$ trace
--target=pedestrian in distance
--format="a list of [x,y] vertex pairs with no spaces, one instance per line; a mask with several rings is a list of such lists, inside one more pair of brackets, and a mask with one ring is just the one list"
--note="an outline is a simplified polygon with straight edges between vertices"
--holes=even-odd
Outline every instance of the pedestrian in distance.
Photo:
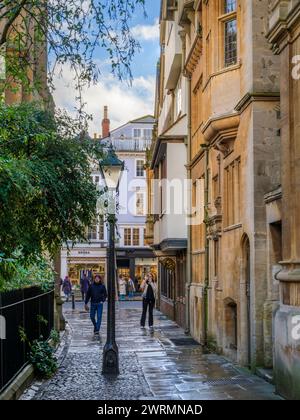
[[133,299],[134,295],[135,290],[136,291],[134,283],[134,282],[129,276],[128,283],[128,294],[130,299]]
[[119,278],[119,288],[120,300],[123,301],[125,300],[126,294],[126,281],[122,275],[120,275]]
[[149,307],[149,317],[148,321],[150,330],[152,331],[154,330],[153,323],[153,311],[155,304],[157,290],[157,286],[153,276],[151,273],[147,274],[140,287],[142,294],[142,298],[143,308],[141,320],[141,328],[144,329],[145,327],[147,312]]
[[136,275],[134,281],[135,288],[135,292],[139,292],[139,279]]
[[62,286],[62,290],[66,298],[66,302],[68,302],[71,295],[72,289],[72,284],[68,276],[66,276],[63,282]]
[[86,274],[84,274],[82,278],[80,280],[80,285],[82,297],[82,301],[84,301],[88,290],[90,285],[90,282]]
[[107,291],[105,286],[100,275],[96,275],[93,283],[89,287],[85,299],[85,307],[86,311],[89,311],[88,303],[91,301],[90,312],[90,318],[93,324],[94,328],[94,334],[99,335],[100,330],[101,326],[103,309],[103,305],[107,298]]

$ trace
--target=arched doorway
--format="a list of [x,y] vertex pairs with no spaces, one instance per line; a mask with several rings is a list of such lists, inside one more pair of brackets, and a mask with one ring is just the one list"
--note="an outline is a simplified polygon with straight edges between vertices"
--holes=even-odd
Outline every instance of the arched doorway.
[[238,313],[237,304],[232,298],[228,298],[224,300],[225,328],[225,351],[228,356],[234,360],[238,359],[237,358],[238,340]]

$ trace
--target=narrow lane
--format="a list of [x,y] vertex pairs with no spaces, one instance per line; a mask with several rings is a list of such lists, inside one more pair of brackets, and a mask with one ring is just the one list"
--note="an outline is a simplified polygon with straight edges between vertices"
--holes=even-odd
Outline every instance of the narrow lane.
[[114,380],[101,376],[102,351],[106,336],[106,309],[105,307],[100,339],[95,339],[88,314],[84,312],[82,303],[77,303],[75,313],[69,304],[65,304],[65,314],[69,327],[69,332],[67,353],[57,373],[51,380],[35,384],[23,395],[22,399],[33,399],[62,400],[66,399],[113,400],[159,399],[186,400],[198,400],[243,399],[260,400],[280,399],[274,392],[274,387],[258,377],[238,368],[221,356],[203,353],[201,348],[192,338],[185,335],[183,330],[159,312],[155,310],[155,331],[153,335],[148,328],[144,331],[139,328],[141,302],[118,302],[116,316],[117,322],[116,333],[120,356],[120,376]]

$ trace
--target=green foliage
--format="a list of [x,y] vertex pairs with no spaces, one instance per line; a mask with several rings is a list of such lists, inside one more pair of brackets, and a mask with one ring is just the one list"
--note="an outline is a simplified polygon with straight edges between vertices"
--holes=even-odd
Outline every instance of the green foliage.
[[43,317],[43,316],[39,314],[38,316],[37,314],[37,320],[40,324],[44,324],[46,326],[48,324],[48,320]]
[[33,286],[35,285],[40,287],[45,291],[50,290],[53,286],[55,274],[51,265],[46,259],[39,256],[35,256],[34,262],[30,260],[26,263],[25,259],[20,252],[14,252],[11,259],[5,259],[1,253],[0,256],[0,292],[23,288]]
[[50,378],[56,372],[58,367],[57,364],[57,360],[54,355],[54,351],[48,342],[43,340],[42,337],[38,340],[34,340],[30,347],[29,361],[34,367],[36,373],[39,377],[44,378]]
[[207,337],[206,350],[209,353],[218,353],[218,347],[217,343],[216,338],[210,335]]
[[[30,349],[29,356],[29,361],[33,366],[37,375],[42,378],[48,378],[52,377],[57,370],[57,360],[54,354],[54,350],[51,346],[49,342],[44,340],[42,335],[39,339],[34,340],[32,343],[28,341],[27,335],[23,327],[21,325],[19,328],[19,334],[21,342],[28,343]],[[50,338],[54,346],[56,347],[60,340],[59,333],[53,329],[50,334]]]
[[98,193],[91,179],[91,160],[99,160],[102,156],[102,148],[83,133],[78,131],[78,124],[64,114],[58,114],[54,117],[34,104],[25,104],[12,106],[0,105],[0,250],[2,254],[4,271],[15,270],[14,263],[9,261],[15,250],[21,250],[18,260],[18,277],[24,278],[28,273],[22,273],[22,267],[34,271],[38,260],[38,271],[41,267],[38,258],[46,252],[53,257],[64,242],[85,239],[85,226],[90,226],[95,216]]
[[50,338],[55,348],[60,342],[60,336],[58,331],[54,329],[52,329],[50,334]]
[[26,343],[28,339],[27,340],[27,336],[24,328],[25,327],[19,326],[19,333],[20,339],[22,343]]

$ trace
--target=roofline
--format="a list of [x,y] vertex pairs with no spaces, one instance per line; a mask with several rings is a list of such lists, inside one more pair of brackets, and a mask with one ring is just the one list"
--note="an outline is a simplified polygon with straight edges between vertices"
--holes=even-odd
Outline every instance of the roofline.
[[141,117],[134,120],[129,121],[128,123],[134,123],[139,122],[143,123],[140,120],[147,118],[153,118],[151,119],[155,120],[155,117],[153,115],[149,114],[148,114],[146,115],[145,115]]
[[[155,117],[153,115],[149,114],[144,116],[143,116],[134,120],[129,121],[114,129],[109,132],[112,133],[113,133],[118,130],[124,127],[129,124],[133,123],[148,124],[152,124],[152,123],[148,122],[143,122],[139,120],[141,120],[148,117],[153,118],[154,122],[153,120],[153,124],[155,123]],[[101,140],[109,139],[110,137],[111,136],[106,136],[108,137],[101,138]]]

